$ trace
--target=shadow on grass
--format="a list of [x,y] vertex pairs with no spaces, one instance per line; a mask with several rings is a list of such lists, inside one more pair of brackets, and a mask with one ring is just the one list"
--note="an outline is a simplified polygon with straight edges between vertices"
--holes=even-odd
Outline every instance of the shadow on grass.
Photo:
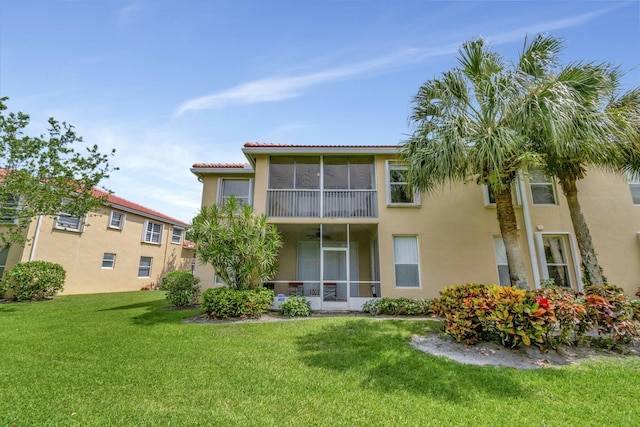
[[167,305],[166,300],[161,299],[120,306],[99,310],[104,312],[126,310],[134,310],[147,309],[141,313],[131,317],[132,323],[142,325],[151,325],[163,323],[180,323],[183,319],[197,315],[198,311],[194,309],[171,309]]
[[297,342],[303,363],[316,367],[345,373],[356,373],[364,378],[361,384],[361,388],[373,388],[388,392],[399,391],[422,395],[427,394],[437,398],[462,404],[469,399],[485,396],[509,398],[530,398],[531,392],[523,387],[516,371],[510,369],[465,365],[440,357],[431,356],[412,347],[408,342],[412,335],[423,335],[427,333],[436,333],[437,327],[430,322],[422,322],[411,320],[401,320],[383,321],[362,319],[350,321],[337,325],[328,325],[317,332],[301,336]]

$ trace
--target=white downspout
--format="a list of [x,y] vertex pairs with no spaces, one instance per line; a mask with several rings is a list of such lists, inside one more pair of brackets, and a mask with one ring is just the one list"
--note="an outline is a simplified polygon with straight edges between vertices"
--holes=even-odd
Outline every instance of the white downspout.
[[29,257],[29,261],[33,261],[35,257],[35,253],[38,239],[40,230],[41,228],[42,219],[43,215],[38,215],[38,219],[34,235],[31,249]]
[[534,238],[531,221],[527,194],[522,171],[519,171],[517,180],[519,188],[522,203],[523,217],[528,249],[529,251],[535,289],[540,289],[540,274],[536,254]]

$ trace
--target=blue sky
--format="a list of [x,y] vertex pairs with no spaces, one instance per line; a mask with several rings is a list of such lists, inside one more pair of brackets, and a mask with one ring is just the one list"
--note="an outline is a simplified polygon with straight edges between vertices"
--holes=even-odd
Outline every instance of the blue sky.
[[640,85],[640,1],[494,1],[204,0],[0,0],[0,95],[9,97],[9,111],[24,111],[32,117],[31,134],[44,132],[48,116],[73,124],[86,143],[97,144],[105,151],[116,148],[114,164],[121,168],[104,184],[118,195],[187,222],[198,212],[202,187],[188,169],[193,163],[245,162],[241,149],[246,141],[292,144],[398,144],[408,135],[411,100],[422,83],[455,66],[455,53],[462,41],[483,36],[508,57],[516,56],[526,36],[544,32],[564,38],[563,63],[576,60],[609,61],[622,67],[626,89]]

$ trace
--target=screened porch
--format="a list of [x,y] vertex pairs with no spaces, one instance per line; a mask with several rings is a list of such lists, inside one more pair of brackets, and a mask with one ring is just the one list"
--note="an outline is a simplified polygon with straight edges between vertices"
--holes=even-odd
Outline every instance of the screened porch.
[[277,224],[278,229],[282,235],[284,244],[280,252],[278,275],[267,285],[273,288],[276,295],[277,305],[289,296],[298,295],[304,296],[311,301],[312,309],[359,310],[364,302],[380,295],[377,225],[373,224]]

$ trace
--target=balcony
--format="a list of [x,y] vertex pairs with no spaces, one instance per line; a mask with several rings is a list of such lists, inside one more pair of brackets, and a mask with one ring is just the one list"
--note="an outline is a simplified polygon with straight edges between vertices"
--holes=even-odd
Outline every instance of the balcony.
[[303,190],[287,189],[267,190],[267,216],[274,217],[334,218],[377,218],[377,191],[368,189],[360,190],[354,190],[332,189],[328,190],[314,189]]

